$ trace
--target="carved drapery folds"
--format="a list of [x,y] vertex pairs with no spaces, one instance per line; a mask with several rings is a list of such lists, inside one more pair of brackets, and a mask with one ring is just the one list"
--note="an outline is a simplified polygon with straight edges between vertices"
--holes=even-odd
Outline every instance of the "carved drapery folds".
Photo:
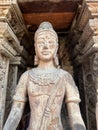
[[[26,51],[23,46],[20,45],[21,40],[24,34],[27,36],[25,37],[29,37],[28,31],[27,31],[23,21],[22,15],[19,9],[17,2],[17,0],[0,0],[0,84],[1,88],[0,95],[0,112],[1,116],[0,121],[0,130],[2,130],[3,125],[4,121],[4,116],[5,108],[8,107],[4,104],[6,104],[6,100],[10,100],[8,99],[6,99],[6,92],[8,89],[10,94],[11,92],[11,96],[13,95],[17,80],[18,67],[21,66],[23,69],[24,71],[25,67],[25,60],[27,59],[28,55]],[[9,66],[10,64],[10,68],[9,70]],[[11,103],[9,101],[9,103],[7,105]],[[29,38],[28,38],[29,40],[31,39]],[[10,96],[9,98],[11,99]],[[14,76],[14,80],[13,78]]]
[[[96,108],[96,101],[97,95],[96,97],[97,88],[95,84],[96,75],[95,77],[94,74],[94,70],[92,69],[94,65],[94,61],[96,61],[97,60],[93,60],[93,56],[98,52],[98,1],[94,0],[95,1],[90,0],[87,0],[83,1],[82,5],[79,9],[77,13],[73,23],[72,26],[69,37],[70,37],[69,42],[70,43],[69,48],[71,53],[71,57],[73,62],[73,65],[76,70],[77,71],[75,76],[78,78],[76,79],[81,78],[82,80],[82,86],[80,79],[76,82],[83,88],[79,88],[80,90],[80,94],[83,98],[83,92],[85,95],[85,101],[86,109],[85,107],[86,117],[87,121],[85,122],[88,130],[96,129],[96,123],[98,120],[98,118],[96,122],[95,114],[98,116],[96,112],[95,113]],[[82,77],[78,77],[80,72],[78,71],[82,71],[81,74]],[[98,65],[96,65],[96,68],[98,68]],[[80,68],[82,69],[79,69]],[[96,83],[97,85],[97,82]]]

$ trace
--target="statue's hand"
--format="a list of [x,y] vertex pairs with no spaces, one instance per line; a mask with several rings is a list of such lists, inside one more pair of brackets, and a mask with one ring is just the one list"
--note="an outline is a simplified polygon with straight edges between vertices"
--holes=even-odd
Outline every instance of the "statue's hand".
[[49,118],[51,114],[51,111],[48,107],[46,110],[45,108],[44,115],[45,117]]

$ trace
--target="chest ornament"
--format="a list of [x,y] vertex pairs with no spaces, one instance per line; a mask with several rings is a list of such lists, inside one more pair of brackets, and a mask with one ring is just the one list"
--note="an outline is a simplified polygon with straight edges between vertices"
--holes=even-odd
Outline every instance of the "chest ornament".
[[60,69],[51,69],[45,70],[37,68],[32,69],[29,73],[29,80],[32,81],[34,82],[32,83],[42,86],[47,86],[52,84],[56,84],[60,77]]

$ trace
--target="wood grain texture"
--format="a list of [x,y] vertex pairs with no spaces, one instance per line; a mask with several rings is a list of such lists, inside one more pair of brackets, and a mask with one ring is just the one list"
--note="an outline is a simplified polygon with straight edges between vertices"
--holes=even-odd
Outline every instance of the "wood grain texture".
[[34,30],[35,31],[40,23],[44,21],[48,21],[52,23],[54,27],[55,30],[64,30],[70,27],[71,22],[73,19],[75,15],[75,13],[70,13],[66,12],[68,13],[64,12],[66,13],[37,13],[27,14],[23,14],[23,15],[26,25],[32,25],[32,30]]
[[31,2],[27,1],[29,2],[24,2],[20,3],[19,1],[19,6],[23,14],[24,13],[42,13],[46,12],[44,13],[49,12],[74,12],[77,8],[77,6],[79,2],[77,1],[71,2],[73,1],[69,1],[55,2],[56,3],[45,1],[33,1]]

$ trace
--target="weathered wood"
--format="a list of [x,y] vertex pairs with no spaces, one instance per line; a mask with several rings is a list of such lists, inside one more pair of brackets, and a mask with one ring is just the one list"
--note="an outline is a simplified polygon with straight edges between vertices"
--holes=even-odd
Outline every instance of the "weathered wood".
[[84,87],[86,88],[84,88],[86,96],[86,100],[87,102],[86,101],[87,114],[88,120],[87,118],[88,122],[87,129],[90,130],[97,130],[96,127],[96,111],[95,113],[96,105],[96,89],[95,84],[94,73],[92,67],[93,69],[93,59],[94,55],[90,55],[92,56],[88,58],[87,57],[84,63],[83,64],[83,75],[84,73],[83,77],[84,79],[83,83],[84,81]]
[[2,5],[6,4],[6,5],[11,3],[11,0],[0,0],[0,5]]
[[[32,26],[32,32],[34,32],[37,28],[39,24],[43,21],[49,21],[53,24],[56,31],[62,31],[62,27],[64,28],[63,31],[65,31],[65,29],[69,29],[70,26],[72,21],[72,15],[69,14],[73,14],[73,18],[74,16],[74,15],[77,10],[79,3],[80,5],[82,0],[73,0],[75,1],[71,0],[70,1],[68,0],[58,0],[52,1],[54,0],[38,1],[33,1],[35,0],[29,1],[24,1],[18,0],[18,3],[22,13],[24,16],[24,20],[27,26],[28,25]],[[58,25],[58,20],[59,22],[58,18],[59,20],[60,18],[60,25]],[[49,18],[48,15],[47,17],[48,13],[50,13]],[[51,15],[55,13],[57,15]],[[36,17],[33,16],[36,14]],[[33,22],[33,20],[35,21],[37,22]],[[60,17],[59,15],[60,13]],[[54,23],[55,21],[55,25]]]
[[15,33],[16,37],[18,37],[18,39],[20,42],[24,34],[26,34],[28,38],[29,43],[31,43],[31,39],[28,32],[26,27],[24,23],[23,17],[20,10],[18,5],[17,0],[12,0],[14,1],[10,1],[9,3],[6,3],[6,0],[4,3],[0,2],[3,4],[0,4],[1,5],[0,8],[0,13],[1,13],[0,17],[0,21],[4,21],[9,24],[14,33]]
[[87,3],[89,10],[93,13],[97,13],[98,15],[98,1],[96,2],[95,1]]
[[78,55],[75,59],[74,58],[76,65],[80,65],[80,64],[85,62],[86,60],[87,59],[92,56],[92,55],[98,51],[98,45],[96,44],[95,44],[91,47],[93,48],[91,48],[87,51],[85,55]]
[[79,44],[77,44],[73,52],[74,57],[76,57],[76,56],[81,54],[82,55],[83,55],[93,46],[94,42],[94,41],[92,37],[89,37],[87,41],[81,43],[80,41]]
[[11,77],[9,78],[8,79],[7,89],[6,98],[6,102],[5,107],[6,113],[5,111],[4,122],[7,118],[9,113],[12,106],[13,100],[13,96],[15,93],[15,91],[17,83],[17,79],[18,75],[17,77],[18,71],[18,65],[12,64],[14,65],[10,64],[9,66],[8,77]]
[[11,58],[17,55],[17,52],[10,46],[8,41],[4,38],[0,38],[0,53],[1,53],[6,56]]
[[93,61],[93,70],[95,81],[96,92],[97,96],[96,109],[96,115],[97,127],[98,130],[98,50],[97,52],[94,56]]
[[[86,25],[80,38],[78,42],[80,43],[78,44],[77,44],[74,50],[73,56],[74,55],[75,56],[79,53],[83,54],[84,52],[84,51],[87,47],[88,49],[91,45],[92,46],[93,43],[91,44],[91,38],[93,41],[92,36],[97,35],[98,31],[98,23],[97,25],[98,20],[96,19],[90,19]],[[84,49],[82,48],[86,48]]]
[[49,12],[51,13],[35,13],[29,14],[31,13],[23,14],[23,15],[25,22],[27,25],[32,25],[31,28],[32,26],[32,31],[35,31],[38,25],[43,21],[49,21],[53,24],[55,29],[58,31],[63,31],[68,28],[70,27],[71,23],[71,22],[73,19],[75,15],[75,13],[71,12],[64,12],[63,14],[59,12],[60,13],[55,13]]
[[91,27],[89,23],[89,21],[86,25],[80,38],[79,41],[80,44],[84,44],[85,45],[87,40],[89,39],[89,36],[90,38],[93,34],[94,36],[94,32]]
[[27,60],[29,56],[28,52],[22,47],[21,55],[23,58]]
[[76,26],[77,24],[77,30],[82,31],[83,31],[83,29],[87,23],[88,21],[91,17],[91,13],[86,4],[84,2],[82,6],[81,12],[77,20]]
[[25,32],[23,28],[21,28],[19,27],[24,25],[20,24],[19,20],[17,18],[17,14],[16,16],[15,11],[10,7],[12,6],[0,6],[0,11],[1,13],[0,17],[0,21],[4,21],[5,22],[6,21],[10,26],[13,31],[17,37],[20,37],[18,38],[20,41],[24,33]]
[[[46,0],[47,1],[47,2],[58,3],[64,1],[64,0]],[[34,0],[29,0],[29,2],[36,2],[36,1],[40,2],[44,2],[45,0]],[[28,2],[28,0],[23,0],[25,1],[21,0],[18,0],[18,1],[23,3],[24,2]],[[80,2],[82,0],[70,0],[71,2],[76,2],[74,1]],[[66,0],[66,1],[70,1],[68,0]]]
[[87,2],[85,1],[82,6],[83,9],[81,9],[81,12],[79,17],[77,21],[77,29],[80,29],[78,30],[83,31],[83,29],[87,23],[89,19],[95,18],[98,17],[98,12],[97,7],[98,9],[98,3],[96,1],[94,2],[95,1],[91,2]]
[[12,58],[10,64],[13,65],[17,65],[21,66],[25,68],[26,62],[22,57],[17,57],[19,56]]
[[4,129],[3,128],[3,123],[4,117],[5,107],[6,93],[7,83],[8,75],[9,63],[9,59],[4,56],[0,54],[0,130]]
[[[26,1],[28,2],[23,1],[21,2],[18,0],[20,9],[21,9],[22,13],[39,13],[54,12],[52,13],[57,12],[55,13],[59,12],[63,12],[61,13],[66,12],[75,12],[77,8],[77,6],[79,3],[79,1],[73,1],[75,2],[71,1],[63,1],[59,2],[45,1]],[[65,7],[66,5],[66,9]]]
[[13,46],[17,51],[18,52],[20,53],[21,51],[20,43],[18,38],[16,36],[12,29],[10,28],[9,24],[4,22],[0,22],[0,35],[1,37],[5,37],[8,41],[12,43]]

